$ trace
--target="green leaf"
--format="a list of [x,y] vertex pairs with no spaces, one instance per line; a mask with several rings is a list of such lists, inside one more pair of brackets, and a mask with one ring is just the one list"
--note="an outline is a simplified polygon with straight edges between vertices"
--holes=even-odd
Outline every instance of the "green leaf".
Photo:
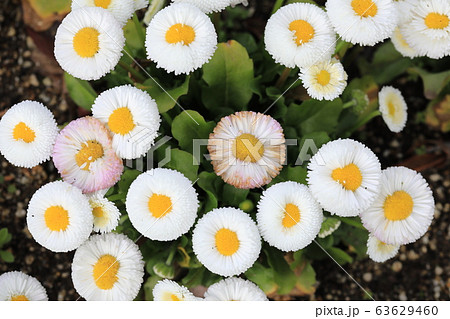
[[316,275],[315,271],[310,262],[307,262],[303,268],[301,273],[300,274],[297,279],[297,288],[305,294],[310,294],[314,293],[315,289],[316,281]]
[[347,224],[361,229],[365,229],[366,228],[362,225],[361,220],[359,217],[336,217],[338,218],[343,222]]
[[97,94],[88,82],[83,80],[78,79],[65,72],[64,77],[66,85],[69,95],[74,102],[79,106],[89,111],[91,110],[92,105],[97,97]]
[[342,99],[336,99],[332,101],[319,101],[311,99],[304,102],[300,105],[292,104],[288,109],[285,117],[286,121],[286,125],[295,126],[302,135],[314,132],[321,131],[328,133],[334,132],[337,125],[339,117],[343,107]]
[[[141,40],[140,32],[145,32],[145,28],[141,25],[137,25],[131,18],[124,27],[123,29],[126,40],[126,44],[127,48],[131,49],[135,52],[136,52],[141,49],[144,49],[144,44]],[[142,31],[140,31],[136,28],[140,27]],[[131,51],[130,54],[132,53]]]
[[202,92],[202,101],[207,109],[230,108],[236,110],[241,110],[246,107],[253,94],[252,90],[254,78],[253,62],[250,58],[246,49],[236,41],[232,40],[226,43],[220,43],[211,61],[203,66],[203,79],[208,85]]
[[170,153],[171,155],[170,161],[165,165],[168,168],[174,169],[182,173],[189,179],[193,182],[197,179],[197,174],[199,166],[197,162],[191,154],[187,152],[183,151],[179,149],[172,149]]
[[227,184],[225,184],[223,190],[223,206],[229,206],[236,207],[247,198],[248,193],[249,195],[249,190],[247,189],[239,189],[234,187],[234,186]]
[[424,93],[425,97],[431,100],[435,99],[450,81],[450,70],[438,73],[430,73],[422,69],[417,67],[409,69],[409,72],[414,74],[415,73],[419,75],[422,79],[424,87]]
[[[204,154],[201,148],[194,150],[194,140],[198,140],[202,139],[205,140],[203,144],[199,144],[195,146],[203,145],[203,150],[205,150],[207,141],[209,135],[213,130],[216,124],[212,121],[206,122],[202,116],[198,112],[191,110],[186,110],[181,113],[173,120],[172,127],[172,134],[175,139],[179,142],[180,148],[193,154],[197,151],[200,153],[197,155]],[[201,161],[201,158],[197,158],[198,161]]]
[[271,181],[271,183],[267,186],[269,187],[274,184],[281,182],[290,181],[294,181],[299,183],[306,184],[306,181],[307,171],[304,167],[300,166],[284,166],[284,167],[279,175]]
[[10,263],[14,262],[14,258],[13,254],[9,251],[0,250],[0,258],[4,261],[8,263]]
[[204,171],[199,174],[199,179],[197,184],[200,188],[204,190],[207,195],[204,211],[208,212],[213,209],[218,207],[218,196],[221,192],[223,185],[222,179],[215,174]]
[[127,193],[129,188],[131,184],[141,173],[140,171],[131,169],[126,169],[122,175],[120,181],[118,182],[119,190],[122,192]]
[[6,241],[8,237],[8,232],[7,228],[4,228],[0,229],[0,247],[4,244],[8,242]]
[[245,276],[251,281],[258,285],[266,294],[270,294],[275,292],[277,288],[277,285],[274,280],[274,273],[273,269],[262,266],[259,262],[255,262],[253,266],[245,272]]
[[187,94],[189,89],[189,83],[191,77],[187,76],[184,82],[181,86],[177,87],[167,90],[161,85],[157,82],[156,78],[151,79],[147,79],[143,84],[136,84],[137,87],[148,92],[152,98],[156,101],[160,113],[164,113],[172,109],[177,103],[178,99],[182,96]]
[[70,12],[71,0],[29,0],[30,4],[32,7],[40,17],[44,18],[52,16],[56,14],[60,14]]
[[320,231],[318,235],[319,238],[324,238],[329,236],[330,235],[340,226],[341,222],[340,220],[334,217],[326,217],[322,224]]
[[274,271],[274,280],[279,286],[278,290],[278,294],[282,295],[287,294],[294,288],[297,278],[284,258],[283,253],[276,249],[272,248],[267,248],[265,251],[270,266]]
[[344,264],[353,262],[353,258],[344,251],[341,249],[336,247],[332,247],[327,250],[328,252],[335,261],[341,265],[345,265]]
[[154,300],[153,299],[153,290],[154,286],[163,278],[161,278],[157,276],[150,276],[147,280],[143,286],[145,295],[145,300],[150,301]]

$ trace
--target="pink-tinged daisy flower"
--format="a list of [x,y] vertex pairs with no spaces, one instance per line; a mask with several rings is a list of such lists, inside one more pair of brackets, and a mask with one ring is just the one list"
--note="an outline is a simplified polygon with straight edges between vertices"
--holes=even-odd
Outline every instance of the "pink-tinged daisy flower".
[[57,137],[53,153],[53,160],[56,167],[64,180],[80,188],[85,193],[90,193],[113,186],[119,180],[123,170],[123,165],[122,161],[116,154],[112,146],[111,136],[105,126],[98,120],[92,117],[83,117],[69,123],[60,133]]
[[280,124],[270,116],[254,112],[244,111],[222,118],[209,138],[208,147],[214,169],[217,175],[222,177],[225,182],[238,188],[247,189],[260,187],[270,182],[273,178],[279,174],[285,159],[285,155],[286,151],[283,130]]

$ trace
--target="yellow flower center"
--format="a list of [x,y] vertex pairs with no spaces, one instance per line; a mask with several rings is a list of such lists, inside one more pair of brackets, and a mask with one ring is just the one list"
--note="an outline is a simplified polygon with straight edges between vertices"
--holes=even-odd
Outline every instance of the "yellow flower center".
[[175,294],[171,294],[170,299],[171,297],[171,301],[181,301]]
[[356,14],[363,18],[372,17],[376,15],[377,13],[377,6],[373,1],[369,0],[352,0],[351,5]]
[[391,101],[390,100],[387,104],[388,109],[388,113],[390,117],[394,117],[396,109],[394,103]]
[[108,123],[109,128],[113,133],[123,135],[127,134],[134,129],[135,125],[132,114],[128,107],[122,107],[113,111],[109,118]]
[[329,72],[325,70],[321,70],[317,75],[317,77],[316,78],[318,83],[323,86],[328,85],[330,81],[331,76]]
[[108,254],[104,254],[106,255],[101,256],[96,263],[93,268],[93,276],[95,283],[97,287],[103,290],[108,290],[112,288],[118,279],[117,274],[120,267],[120,264],[115,257]]
[[300,212],[299,208],[296,205],[289,203],[285,206],[284,213],[285,211],[284,217],[282,221],[282,225],[287,228],[289,228],[296,225],[300,220]]
[[194,29],[190,26],[179,23],[178,24],[172,25],[166,33],[165,38],[168,43],[173,44],[181,42],[184,45],[188,45],[192,43],[195,39],[196,35]]
[[96,7],[103,7],[101,8],[107,9],[109,6],[111,2],[111,0],[94,0],[94,3]]
[[403,191],[396,191],[391,195],[386,197],[384,204],[384,215],[388,220],[393,221],[403,220],[410,216],[413,210],[414,203],[412,198],[407,192]]
[[242,161],[249,161],[254,163],[261,159],[264,153],[264,146],[259,139],[257,139],[254,135],[245,133],[237,137],[234,142],[233,149],[232,147],[233,154],[236,158]]
[[165,195],[156,194],[152,194],[152,195],[149,199],[148,204],[148,208],[151,214],[156,218],[160,218],[169,213],[172,209],[172,203],[171,198]]
[[20,122],[14,127],[13,132],[13,138],[16,140],[20,140],[20,139],[27,143],[29,143],[33,142],[36,136],[34,131],[23,122]]
[[91,58],[96,55],[99,49],[99,37],[100,33],[95,29],[90,27],[86,27],[79,30],[75,35],[73,39],[73,47],[75,51],[80,57],[85,58]]
[[75,156],[76,163],[81,169],[89,171],[90,165],[92,163],[104,156],[104,151],[102,146],[99,142],[90,140],[84,143],[81,148]]
[[295,41],[298,47],[299,46],[308,42],[313,38],[315,33],[314,29],[311,25],[311,24],[304,20],[294,20],[296,21],[291,22],[289,26],[289,30],[295,32]]
[[61,206],[52,206],[48,208],[47,208],[44,214],[44,216],[45,222],[48,228],[53,231],[65,231],[67,228],[69,224],[69,218],[68,211],[66,210]]
[[358,166],[352,163],[342,168],[337,168],[332,171],[332,179],[338,182],[347,190],[355,191],[361,186],[362,180],[362,175]]
[[11,301],[29,301],[29,299],[24,295],[14,295],[16,296],[12,296],[10,300]]
[[428,28],[435,29],[444,29],[448,26],[450,21],[448,16],[447,15],[431,12],[433,13],[429,13],[425,19],[425,23]]
[[101,206],[97,206],[99,207],[94,207],[92,211],[94,217],[100,218],[105,216],[104,211]]
[[240,243],[237,235],[236,232],[230,230],[226,228],[221,228],[223,229],[218,230],[215,235],[215,243],[216,247],[220,254],[224,255],[225,256],[230,256],[232,255],[239,249]]

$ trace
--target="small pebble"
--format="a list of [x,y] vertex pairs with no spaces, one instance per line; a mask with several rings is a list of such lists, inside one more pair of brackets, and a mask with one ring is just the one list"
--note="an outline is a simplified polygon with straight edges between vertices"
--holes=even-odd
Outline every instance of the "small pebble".
[[29,82],[32,86],[37,87],[39,86],[39,82],[36,76],[37,75],[32,74],[29,78]]
[[372,273],[364,273],[363,276],[363,280],[367,282],[371,282],[372,280]]
[[442,275],[443,271],[443,270],[440,266],[436,266],[435,270],[435,274],[439,276]]
[[392,270],[395,272],[400,272],[402,268],[402,263],[398,261],[395,261],[392,265]]
[[405,292],[403,290],[401,293],[400,291],[399,298],[401,301],[407,301],[407,297]]

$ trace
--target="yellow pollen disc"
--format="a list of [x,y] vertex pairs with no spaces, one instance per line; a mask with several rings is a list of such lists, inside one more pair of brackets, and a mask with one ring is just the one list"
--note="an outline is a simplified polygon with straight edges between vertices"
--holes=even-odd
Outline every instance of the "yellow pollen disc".
[[390,117],[394,117],[396,109],[394,103],[393,104],[390,100],[387,105],[388,109],[388,113]]
[[66,210],[61,206],[52,206],[48,208],[47,208],[44,214],[44,218],[47,226],[50,230],[55,231],[65,231],[67,228],[69,224],[69,220],[68,211]]
[[224,255],[225,256],[230,256],[232,255],[239,249],[240,243],[237,235],[236,232],[230,230],[226,228],[221,228],[223,229],[218,230],[215,235],[215,243],[216,247],[220,254]]
[[429,13],[425,19],[425,23],[428,28],[435,29],[444,29],[448,26],[450,21],[448,16],[442,14],[436,13],[432,12],[434,13]]
[[172,301],[181,301],[176,295],[172,294],[170,297]]
[[234,144],[232,148],[233,154],[236,158],[242,161],[249,161],[254,163],[261,159],[264,153],[264,147],[263,143],[253,135],[245,133],[239,136],[235,139]]
[[29,301],[29,299],[24,295],[14,295],[16,296],[12,296],[10,300],[11,301]]
[[156,194],[152,194],[152,195],[149,199],[148,204],[148,208],[153,217],[158,218],[162,217],[171,212],[172,208],[172,203],[171,198],[165,195]]
[[178,24],[172,25],[168,30],[166,33],[165,38],[168,43],[173,44],[181,42],[184,45],[188,45],[192,43],[195,39],[196,34],[195,33],[194,29],[190,26],[179,23]]
[[99,158],[103,157],[104,153],[103,147],[99,142],[95,141],[86,141],[82,146],[82,147],[75,156],[76,163],[81,169],[85,170],[89,170],[90,164],[94,162]]
[[294,20],[296,21],[291,22],[289,26],[289,30],[295,32],[295,41],[298,47],[299,46],[308,42],[313,38],[315,33],[314,29],[311,25],[311,24],[304,20]]
[[109,6],[111,2],[111,0],[94,0],[94,3],[96,7],[103,7],[101,8],[107,9]]
[[407,192],[403,191],[396,191],[391,195],[386,197],[384,204],[384,215],[388,220],[393,221],[403,220],[410,216],[413,210],[414,203],[412,198]]
[[106,255],[101,256],[96,263],[93,268],[93,275],[94,281],[98,288],[105,290],[111,289],[118,280],[117,274],[120,267],[120,264],[115,257],[108,254],[104,254]]
[[346,190],[356,191],[361,185],[362,181],[362,175],[358,166],[352,163],[342,168],[337,168],[333,170],[332,174],[332,178],[336,181],[340,183]]
[[351,5],[356,14],[357,14],[361,17],[367,18],[368,17],[372,17],[376,15],[378,10],[376,5],[373,1],[369,0],[352,0]]
[[14,127],[13,132],[13,138],[16,140],[20,140],[20,139],[27,143],[29,143],[33,142],[36,136],[34,131],[30,128],[23,122],[20,122]]
[[92,212],[93,212],[94,217],[100,218],[105,216],[103,215],[105,215],[103,210],[102,207],[98,206],[99,207],[94,207]]
[[285,211],[284,217],[282,221],[282,225],[287,228],[289,228],[296,225],[300,220],[300,212],[299,208],[296,205],[289,203],[285,206],[284,213]]
[[329,84],[331,76],[329,72],[325,70],[321,70],[319,74],[317,76],[317,81],[320,85],[324,86]]
[[134,129],[135,125],[132,114],[128,107],[122,107],[113,111],[113,112],[110,116],[108,121],[108,125],[110,129],[113,133],[123,135],[127,134]]
[[99,49],[99,37],[100,33],[95,29],[90,27],[86,27],[79,30],[75,35],[73,39],[73,47],[75,51],[80,57],[85,58],[90,58],[94,57],[97,53]]

